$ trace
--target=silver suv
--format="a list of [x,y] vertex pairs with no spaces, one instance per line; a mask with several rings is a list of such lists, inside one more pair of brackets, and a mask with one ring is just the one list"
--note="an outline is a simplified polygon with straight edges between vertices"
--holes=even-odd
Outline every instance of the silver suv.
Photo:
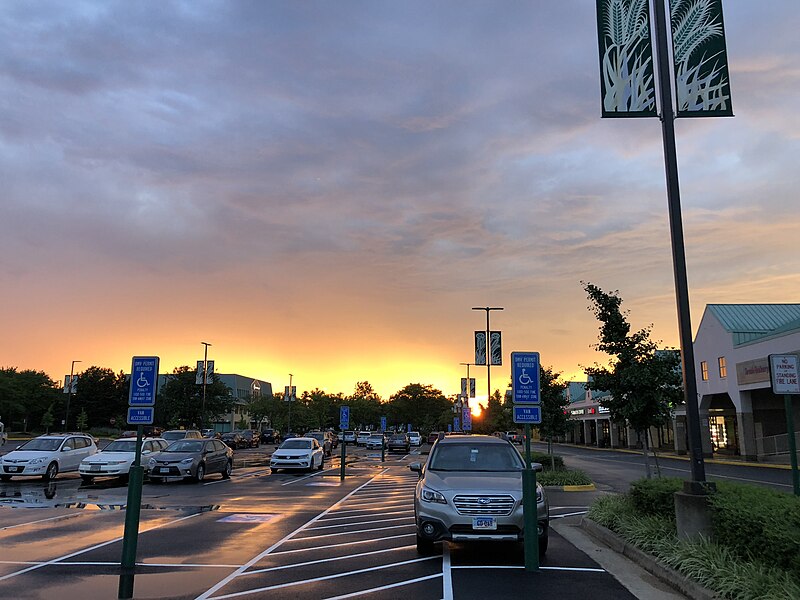
[[[522,474],[524,463],[519,453],[510,442],[491,436],[447,436],[434,444],[426,465],[414,463],[408,467],[419,474],[414,503],[415,510],[417,551],[428,554],[437,540],[463,541],[523,541],[524,523],[522,499]],[[544,489],[536,483],[539,554],[543,555],[547,550],[549,526],[549,505]]]

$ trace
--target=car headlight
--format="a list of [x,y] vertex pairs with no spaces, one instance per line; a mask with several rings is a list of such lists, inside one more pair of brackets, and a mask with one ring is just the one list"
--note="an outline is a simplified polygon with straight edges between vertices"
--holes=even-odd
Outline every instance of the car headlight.
[[431,502],[436,503],[447,504],[446,500],[442,494],[434,490],[424,487],[423,486],[421,494],[421,499],[426,502]]
[[44,463],[47,459],[43,458],[35,458],[31,460],[30,460],[29,464],[40,464]]
[[194,459],[192,458],[187,458],[180,461],[180,464],[186,465],[190,464],[194,462]]
[[540,486],[542,485],[537,483],[536,492],[536,498],[537,504],[543,502],[544,500],[544,490],[542,486]]
[[148,467],[151,468],[155,467],[156,463],[156,459],[155,458],[151,458],[148,462]]

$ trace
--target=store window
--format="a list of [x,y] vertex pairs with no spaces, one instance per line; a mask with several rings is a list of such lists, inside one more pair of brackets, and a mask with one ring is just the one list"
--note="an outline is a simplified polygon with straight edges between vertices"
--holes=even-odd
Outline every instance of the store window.
[[726,359],[725,357],[719,357],[718,359],[719,373],[720,378],[726,378],[727,374]]
[[707,361],[701,361],[700,365],[701,367],[701,377],[703,381],[708,381],[708,365]]

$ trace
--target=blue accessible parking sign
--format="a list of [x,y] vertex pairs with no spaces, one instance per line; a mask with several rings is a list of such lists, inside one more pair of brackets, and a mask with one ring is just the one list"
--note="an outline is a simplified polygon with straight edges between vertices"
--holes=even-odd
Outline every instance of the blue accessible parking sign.
[[155,404],[157,388],[159,368],[159,357],[133,357],[131,373],[129,397],[129,406],[152,406]]
[[513,352],[511,356],[512,364],[512,402],[515,404],[538,404],[540,401],[540,361],[538,352]]
[[127,423],[131,425],[149,425],[153,424],[154,416],[154,407],[150,406],[144,407],[128,407]]
[[541,408],[539,405],[523,406],[515,405],[513,408],[513,422],[517,424],[541,424]]

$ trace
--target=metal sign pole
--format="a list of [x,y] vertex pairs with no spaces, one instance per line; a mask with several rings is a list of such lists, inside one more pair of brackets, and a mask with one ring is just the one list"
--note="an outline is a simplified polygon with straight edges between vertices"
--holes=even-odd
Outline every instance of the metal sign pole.
[[531,449],[530,445],[531,431],[531,424],[525,424],[525,449],[525,468],[523,472],[523,502],[524,524],[524,545],[525,567],[526,571],[538,571],[539,567],[538,536],[538,522],[536,492],[536,473],[531,467]]
[[792,471],[793,489],[795,496],[800,496],[800,472],[798,471],[797,448],[796,446],[792,396],[786,393],[784,396],[787,425],[787,433],[789,445],[790,457]]

